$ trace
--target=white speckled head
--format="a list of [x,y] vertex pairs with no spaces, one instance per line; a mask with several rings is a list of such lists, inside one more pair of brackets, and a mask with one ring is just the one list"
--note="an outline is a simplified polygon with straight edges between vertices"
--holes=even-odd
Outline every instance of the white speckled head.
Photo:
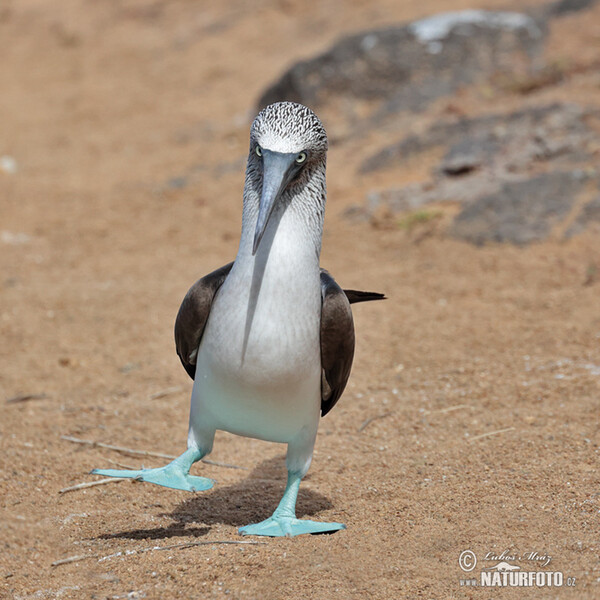
[[300,104],[289,102],[278,102],[270,105],[263,109],[254,120],[251,129],[251,142],[271,151],[283,153],[296,153],[307,150],[317,154],[326,153],[328,146],[326,130],[319,119],[312,110]]
[[[326,158],[328,145],[326,131],[318,117],[306,106],[290,102],[282,102],[269,105],[258,114],[252,125],[250,133],[250,144],[244,188],[244,210],[239,255],[254,256],[261,244],[267,253],[277,231],[281,241],[298,235],[305,241],[310,240],[308,247],[313,248],[313,257],[318,255],[320,251],[326,196]],[[260,242],[264,234],[266,243]]]

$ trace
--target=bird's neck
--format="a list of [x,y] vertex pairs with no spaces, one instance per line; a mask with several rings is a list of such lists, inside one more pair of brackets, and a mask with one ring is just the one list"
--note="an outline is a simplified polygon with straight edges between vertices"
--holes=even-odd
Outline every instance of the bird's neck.
[[210,319],[221,318],[228,323],[227,327],[237,330],[237,344],[232,344],[230,350],[242,362],[250,356],[270,356],[274,348],[283,351],[275,340],[301,340],[301,346],[318,344],[321,298],[319,262],[323,227],[324,182],[318,185],[323,204],[315,206],[315,197],[301,197],[317,186],[306,186],[291,197],[282,198],[280,205],[272,214],[256,252],[252,254],[261,190],[254,188],[247,175],[244,193],[244,206],[241,237],[238,253],[231,272],[219,292],[218,300]]
[[261,263],[286,261],[291,269],[302,265],[318,267],[321,249],[326,189],[325,190],[324,166],[322,170],[317,171],[301,189],[286,191],[269,219],[266,230],[255,255],[251,254],[258,215],[261,190],[252,185],[247,176],[244,191],[244,203],[241,238],[236,262],[251,263]]

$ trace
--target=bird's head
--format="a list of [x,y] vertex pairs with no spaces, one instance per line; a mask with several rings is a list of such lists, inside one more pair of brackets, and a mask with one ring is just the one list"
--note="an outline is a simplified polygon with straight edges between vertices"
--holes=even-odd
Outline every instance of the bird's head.
[[260,200],[252,253],[255,254],[265,231],[269,220],[275,208],[287,191],[294,191],[308,184],[316,171],[322,175],[322,190],[313,190],[320,196],[319,200],[324,203],[324,177],[326,154],[328,146],[326,131],[317,116],[308,108],[302,105],[290,102],[280,102],[268,106],[261,111],[252,124],[250,136],[250,148],[248,162],[248,175],[254,184],[258,184]]

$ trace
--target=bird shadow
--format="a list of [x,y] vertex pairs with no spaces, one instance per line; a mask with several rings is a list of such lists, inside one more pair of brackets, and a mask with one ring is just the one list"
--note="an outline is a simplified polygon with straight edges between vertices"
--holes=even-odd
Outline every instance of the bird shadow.
[[[183,501],[173,510],[159,516],[170,518],[173,522],[167,526],[151,529],[136,529],[101,535],[99,539],[165,539],[188,536],[201,537],[209,533],[212,525],[221,524],[231,525],[237,527],[262,521],[272,514],[284,492],[287,475],[284,455],[262,461],[243,481],[227,486],[214,488],[209,492],[197,494]],[[325,496],[301,486],[296,507],[297,518],[313,515],[333,506]]]
[[[241,482],[220,488],[216,488],[209,494],[197,495],[182,502],[177,508],[167,515],[180,523],[192,521],[206,525],[225,524],[237,527],[261,521],[270,516],[277,506],[284,492],[287,475],[284,456],[279,456],[262,462]],[[331,508],[332,504],[325,496],[301,486],[296,507],[296,513],[299,518]]]

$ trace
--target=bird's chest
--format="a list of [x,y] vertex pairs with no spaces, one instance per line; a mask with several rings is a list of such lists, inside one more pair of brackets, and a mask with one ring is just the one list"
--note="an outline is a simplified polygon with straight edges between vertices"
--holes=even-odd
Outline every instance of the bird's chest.
[[320,376],[320,320],[321,306],[320,277],[318,268],[279,259],[261,264],[257,262],[239,265],[233,270],[216,298],[200,350],[211,369],[229,380],[239,379],[245,386],[254,385],[258,388],[292,386],[306,379]]

